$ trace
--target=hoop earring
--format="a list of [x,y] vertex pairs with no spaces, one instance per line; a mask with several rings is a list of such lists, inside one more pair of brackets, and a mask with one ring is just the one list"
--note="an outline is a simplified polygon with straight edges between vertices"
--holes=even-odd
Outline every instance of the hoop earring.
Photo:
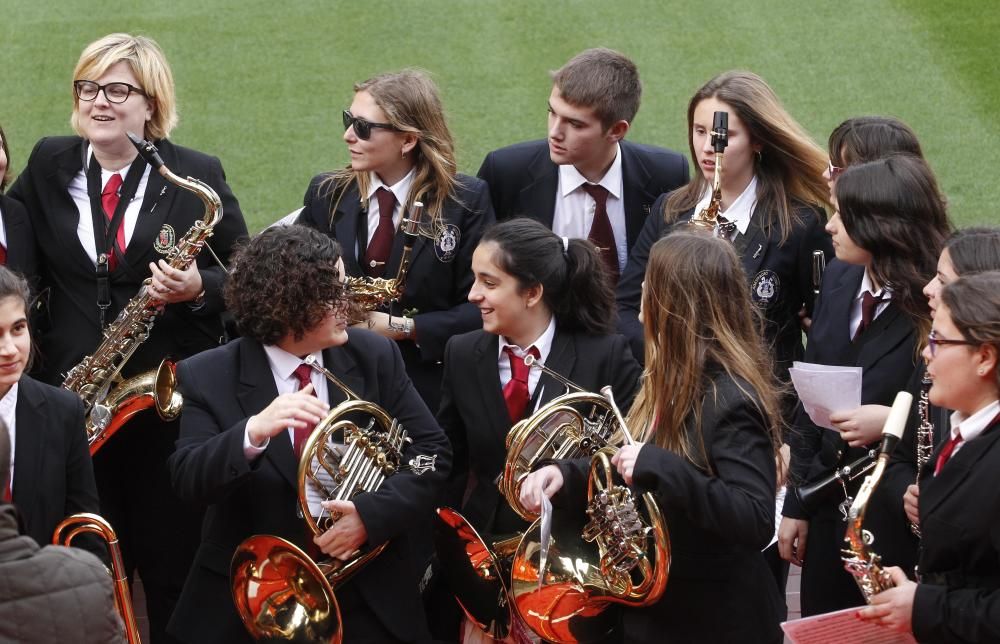
[[762,151],[758,150],[757,152],[756,150],[756,159],[758,163],[761,163],[762,161]]
[[406,158],[406,154],[401,147],[401,158],[404,159]]

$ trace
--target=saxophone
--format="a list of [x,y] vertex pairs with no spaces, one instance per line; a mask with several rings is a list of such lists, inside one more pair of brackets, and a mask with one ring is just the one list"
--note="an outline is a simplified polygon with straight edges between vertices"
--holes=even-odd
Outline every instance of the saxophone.
[[[179,416],[183,403],[177,390],[173,361],[164,358],[157,370],[123,381],[120,373],[126,362],[149,336],[154,322],[165,306],[147,288],[150,282],[148,277],[138,292],[127,304],[115,320],[104,332],[104,339],[94,352],[70,370],[61,386],[80,395],[85,407],[87,436],[91,454],[96,453],[101,446],[136,413],[151,406],[155,407],[162,419],[169,421]],[[195,222],[178,244],[169,251],[166,258],[172,268],[184,271],[196,258],[222,217],[222,205],[218,194],[204,182],[190,177],[184,179],[171,172],[164,164],[153,144],[128,133],[129,138],[143,159],[168,181],[197,195],[205,205],[205,213],[202,219]]]
[[913,399],[911,394],[904,391],[897,394],[883,429],[883,438],[875,468],[866,478],[861,487],[850,508],[847,519],[848,525],[844,539],[847,545],[842,551],[842,558],[846,569],[854,578],[867,603],[870,603],[873,596],[894,586],[889,574],[881,565],[881,560],[879,555],[871,551],[870,547],[874,540],[874,536],[862,527],[867,505],[887,466],[889,457],[902,435]]
[[373,311],[385,304],[397,301],[402,296],[410,263],[410,258],[415,241],[420,235],[419,228],[424,207],[422,202],[415,201],[409,217],[404,217],[400,227],[401,231],[407,236],[404,245],[399,266],[395,277],[391,279],[363,277],[347,277],[347,288],[355,302],[365,311]]
[[721,184],[723,168],[723,153],[728,144],[728,112],[716,111],[713,118],[712,143],[715,154],[715,160],[712,197],[708,205],[699,212],[690,220],[690,224],[710,232],[715,231],[722,203],[722,197]]
[[[920,421],[917,429],[916,440],[917,456],[916,460],[917,470],[916,482],[919,484],[923,468],[930,459],[934,448],[933,424],[930,418],[929,390],[931,385],[931,381],[925,370],[921,384],[921,389],[917,408]],[[912,533],[917,537],[921,537],[919,523],[911,522],[910,527]]]

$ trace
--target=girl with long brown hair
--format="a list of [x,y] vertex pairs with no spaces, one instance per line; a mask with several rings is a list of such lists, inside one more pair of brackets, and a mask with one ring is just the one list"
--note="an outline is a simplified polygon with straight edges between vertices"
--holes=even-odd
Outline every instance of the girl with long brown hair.
[[342,245],[348,277],[393,278],[397,273],[406,235],[397,232],[403,218],[412,212],[415,201],[425,205],[421,237],[414,243],[406,286],[400,299],[371,313],[359,324],[397,342],[412,380],[432,411],[438,408],[444,348],[448,338],[480,326],[478,310],[466,300],[472,282],[471,259],[482,232],[495,220],[484,181],[457,173],[453,139],[448,127],[436,85],[426,73],[414,70],[380,74],[354,86],[353,102],[343,113],[343,138],[351,157],[347,167],[312,178],[298,223],[313,227],[335,238]]
[[[657,242],[652,248],[644,284],[641,313],[645,329],[646,375],[626,422],[638,444],[622,446],[612,461],[628,485],[653,493],[668,523],[672,547],[669,582],[660,601],[647,609],[626,608],[622,614],[623,637],[629,642],[703,641],[780,642],[781,599],[761,553],[773,535],[776,468],[781,423],[778,389],[759,330],[759,318],[746,288],[746,276],[730,243],[694,231],[678,231]],[[585,496],[588,461],[563,461],[532,473],[522,486],[522,501],[530,507],[539,507],[542,495],[579,499]]]

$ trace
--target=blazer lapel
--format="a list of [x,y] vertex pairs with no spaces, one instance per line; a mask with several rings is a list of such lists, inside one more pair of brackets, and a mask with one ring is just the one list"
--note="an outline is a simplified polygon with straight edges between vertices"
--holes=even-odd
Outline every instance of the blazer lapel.
[[[375,392],[370,392],[365,389],[366,384],[355,361],[348,351],[335,348],[329,348],[323,351],[324,366],[330,371],[348,388],[364,400],[372,399]],[[327,381],[328,403],[332,409],[338,405],[348,400],[348,396],[336,384]]]
[[863,277],[864,268],[857,266],[845,271],[838,283],[826,296],[829,301],[825,309],[830,312],[831,320],[829,328],[834,335],[837,346],[851,346],[850,329],[850,319],[851,305]]
[[[259,413],[277,397],[277,390],[268,360],[263,348],[259,343],[247,340],[241,340],[240,371],[240,382],[238,386],[237,397],[244,413],[248,417]],[[271,438],[264,454],[293,488],[297,488],[298,463],[295,457],[290,439],[287,431]]]
[[748,279],[752,282],[770,247],[770,241],[767,237],[758,217],[752,217],[746,234],[738,233],[733,241],[735,249],[740,256]]
[[504,462],[506,452],[506,438],[511,426],[509,415],[500,382],[497,364],[500,337],[486,332],[482,334],[474,349],[475,377],[475,387],[481,399],[484,423],[470,428],[470,431],[482,431],[478,438],[491,454],[485,462]]
[[[926,516],[952,495],[957,487],[961,485],[975,468],[979,467],[978,463],[990,454],[1000,439],[1000,431],[996,430],[1000,423],[995,423],[981,435],[967,443],[953,456],[937,476],[925,476],[921,483],[920,514]],[[943,445],[939,445],[934,451],[928,464],[928,470],[932,472]]]
[[[393,246],[384,276],[385,278],[390,279],[395,277],[401,261],[403,249],[408,236],[398,228],[394,237]],[[414,243],[411,251],[410,260],[410,266],[412,267],[416,259],[424,250],[429,243],[436,243],[419,234]],[[425,212],[422,221],[427,222],[430,216]],[[407,215],[404,212],[404,219]]]
[[650,215],[650,207],[659,195],[653,193],[658,189],[649,186],[651,174],[639,156],[635,153],[630,144],[625,141],[621,141],[623,193],[627,243],[630,249],[640,234],[646,218]]
[[[545,364],[547,368],[567,378],[573,371],[577,357],[574,344],[569,336],[559,334],[558,329],[553,339],[553,343]],[[543,405],[558,397],[568,393],[565,385],[548,374],[543,372],[537,384],[529,406],[530,410],[535,411]]]
[[520,202],[521,212],[517,215],[530,217],[538,220],[548,228],[552,229],[558,186],[558,166],[552,162],[548,155],[548,149],[547,144],[531,162],[528,172],[534,179],[520,191]]
[[900,308],[893,301],[871,323],[858,339],[859,351],[857,364],[864,369],[868,369],[882,357],[888,353],[911,333],[913,327],[908,322]]
[[[166,255],[155,253],[154,245],[172,208],[180,188],[168,182],[157,172],[150,168],[143,200],[133,233],[126,249],[125,258],[128,265],[140,272],[145,271],[144,265]],[[179,163],[176,147],[167,140],[160,140],[158,144],[159,153],[164,162],[165,166],[173,170],[177,168]],[[169,246],[173,246],[188,232],[184,230],[173,230],[173,240],[166,239]],[[202,213],[194,213],[201,219]]]
[[84,157],[88,143],[80,138],[75,144],[69,146],[55,155],[50,173],[62,189],[41,197],[46,206],[59,215],[49,218],[57,239],[39,240],[44,244],[58,243],[68,256],[88,273],[94,273],[95,265],[79,242],[78,228],[80,216],[90,216],[89,210],[85,215],[81,214],[74,201],[69,195],[69,185],[84,167]]
[[47,425],[48,416],[45,399],[27,377],[22,377],[18,389],[18,399],[15,411],[15,441],[13,494],[15,504],[29,513],[35,508],[39,496],[40,486],[44,484],[43,471],[43,453],[44,429]]
[[364,274],[360,265],[359,254],[363,256],[365,248],[359,249],[358,229],[359,225],[366,225],[367,209],[363,209],[359,197],[356,184],[352,184],[343,194],[338,202],[333,224],[334,234],[341,247],[342,256],[345,264],[345,270],[348,275],[360,276]]

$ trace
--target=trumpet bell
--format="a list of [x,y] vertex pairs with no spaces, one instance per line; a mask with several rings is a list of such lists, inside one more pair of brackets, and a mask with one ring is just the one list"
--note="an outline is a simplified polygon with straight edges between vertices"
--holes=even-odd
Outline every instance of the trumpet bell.
[[242,542],[234,555],[231,566],[232,593],[236,607],[245,626],[254,639],[268,641],[272,639],[293,642],[322,642],[332,644],[340,644],[342,640],[341,615],[333,589],[322,569],[305,553],[293,543],[276,536],[256,535]]
[[504,471],[498,483],[500,490],[516,513],[523,519],[530,522],[538,518],[537,513],[528,510],[520,501],[520,488],[523,480],[541,460],[589,457],[608,444],[618,429],[618,425],[604,396],[590,392],[572,392],[554,399],[540,409],[530,417],[517,423],[509,432],[507,438],[507,455]]
[[520,535],[506,542],[500,542],[500,548],[491,547],[459,512],[447,507],[437,508],[437,520],[435,524],[435,545],[437,554],[446,583],[451,588],[462,611],[473,624],[493,638],[499,640],[506,638],[510,631],[512,614],[508,601],[508,585],[506,580],[510,578],[510,567],[511,553],[509,545],[503,555],[499,553],[505,543],[516,542]]

